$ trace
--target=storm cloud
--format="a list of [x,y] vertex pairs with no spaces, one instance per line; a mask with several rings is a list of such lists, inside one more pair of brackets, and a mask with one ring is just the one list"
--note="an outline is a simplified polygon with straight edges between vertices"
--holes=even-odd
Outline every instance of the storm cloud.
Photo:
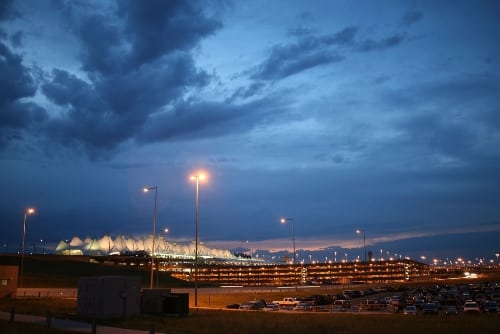
[[[440,243],[421,247],[449,257],[458,248],[451,242],[477,240],[486,233],[491,237],[468,247],[468,256],[490,256],[498,251],[499,216],[500,124],[500,47],[494,32],[499,30],[498,2],[478,1],[412,3],[392,1],[354,3],[342,1],[288,2],[250,1],[134,1],[19,1],[0,1],[0,146],[2,197],[0,223],[6,233],[0,242],[16,245],[19,232],[12,229],[29,205],[39,208],[30,225],[29,244],[41,239],[112,233],[149,233],[152,199],[139,190],[146,185],[158,185],[158,224],[171,227],[172,239],[192,240],[193,186],[186,176],[200,167],[211,176],[201,186],[202,203],[200,232],[201,240],[238,243],[244,239],[269,250],[289,244],[290,228],[279,224],[279,216],[294,217],[298,247],[329,252],[360,245],[354,230],[363,227],[372,246],[383,249],[413,245],[406,250],[416,255],[418,242]],[[360,246],[348,252],[361,252]]]
[[[38,91],[53,103],[57,112],[50,112],[45,124],[39,128],[40,134],[58,145],[85,152],[91,157],[106,157],[116,151],[120,144],[136,137],[150,116],[176,103],[188,89],[205,86],[211,78],[205,71],[196,68],[192,52],[202,39],[214,33],[222,25],[217,19],[206,15],[207,10],[193,3],[181,1],[172,2],[154,1],[148,3],[121,1],[114,5],[102,11],[92,5],[84,6],[78,3],[66,3],[57,9],[68,16],[65,22],[78,41],[80,48],[81,73],[71,73],[58,67],[33,78],[33,69],[23,66],[22,56],[11,52],[4,43],[0,45],[2,56],[1,72],[3,78],[13,78],[2,81],[0,104],[7,105],[26,97],[33,97]],[[2,114],[1,126],[21,130],[29,126],[32,112],[38,108],[28,105],[19,105],[14,109],[10,108]],[[2,142],[10,143],[9,136],[4,136]]]

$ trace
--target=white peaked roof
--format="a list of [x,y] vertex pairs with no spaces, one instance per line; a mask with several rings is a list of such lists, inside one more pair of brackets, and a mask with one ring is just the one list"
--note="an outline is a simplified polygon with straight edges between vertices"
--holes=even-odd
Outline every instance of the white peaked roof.
[[[113,251],[144,251],[148,253],[152,253],[153,239],[151,235],[139,237],[118,235],[113,238],[108,234],[100,238],[95,238],[87,237],[82,241],[79,237],[75,237],[68,243],[64,241],[60,241],[56,248],[56,252],[63,253],[69,249],[74,250],[80,250],[85,254],[100,254],[105,255]],[[182,244],[166,240],[163,236],[155,239],[155,255],[162,256],[170,256],[192,258],[195,254],[195,243],[191,242]],[[236,257],[228,250],[218,249],[213,249],[202,243],[198,243],[198,256],[209,257],[224,259],[232,259]]]
[[[152,251],[153,243],[153,238],[150,236],[144,240],[144,246],[143,246],[146,251],[150,252]],[[156,245],[155,246],[156,248]]]
[[99,247],[102,250],[109,250],[113,249],[114,245],[114,243],[110,236],[109,235],[105,235],[98,241]]
[[98,241],[95,239],[86,239],[86,241],[88,241],[83,248],[88,252],[92,253],[97,252],[100,250]]
[[69,244],[62,240],[61,240],[57,246],[56,247],[56,252],[61,252],[65,250],[68,250],[69,248]]
[[84,245],[84,243],[79,237],[75,236],[74,236],[70,242],[69,245],[72,247],[78,247]]
[[121,235],[118,235],[114,240],[114,249],[118,251],[123,251],[128,250],[125,237]]
[[125,240],[126,247],[129,251],[133,251],[137,250],[137,242],[132,238],[130,238]]

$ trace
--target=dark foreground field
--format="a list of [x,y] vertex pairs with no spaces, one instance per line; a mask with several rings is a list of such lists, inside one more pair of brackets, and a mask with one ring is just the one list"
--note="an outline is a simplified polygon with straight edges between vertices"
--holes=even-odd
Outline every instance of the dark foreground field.
[[[190,311],[189,316],[183,317],[151,316],[137,316],[125,320],[121,319],[109,320],[100,323],[110,326],[141,329],[148,331],[153,327],[158,332],[177,334],[185,334],[189,333],[208,334],[232,333],[237,334],[274,334],[278,333],[297,334],[335,333],[340,334],[398,333],[413,334],[435,334],[451,333],[456,334],[487,333],[497,333],[500,326],[500,315],[487,315],[447,317],[443,315],[435,316],[406,316],[402,314],[357,314],[335,313],[297,313],[226,310],[215,310],[199,309]],[[76,301],[52,300],[22,300],[0,301],[0,307],[3,311],[15,305],[18,312],[45,313],[49,310],[63,316],[78,319],[72,312],[76,306]],[[46,329],[42,332],[40,327],[28,328],[24,325],[14,324],[5,321],[0,323],[0,333],[62,333]],[[17,326],[23,326],[20,330],[16,331]]]
[[65,331],[54,329],[45,328],[38,325],[13,322],[4,321],[0,320],[0,333],[5,334],[69,334],[69,333],[73,334],[76,332],[70,331]]
[[188,319],[173,319],[157,318],[156,323],[158,329],[168,333],[198,333],[202,334],[225,333],[245,334],[256,333],[274,334],[279,333],[295,334],[314,333],[360,334],[375,333],[403,333],[407,334],[440,333],[497,333],[500,323],[499,316],[489,317],[464,317],[451,319],[442,317],[432,319],[421,316],[409,318],[401,315],[322,314],[307,314],[303,313],[297,314],[289,313],[285,314],[254,311],[217,311],[199,310],[191,313]]

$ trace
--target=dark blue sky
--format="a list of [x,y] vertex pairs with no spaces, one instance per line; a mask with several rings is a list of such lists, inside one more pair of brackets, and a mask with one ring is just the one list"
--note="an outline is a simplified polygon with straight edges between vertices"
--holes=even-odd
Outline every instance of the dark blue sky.
[[189,180],[189,174],[203,168],[210,177],[200,188],[200,239],[213,247],[235,248],[248,239],[248,249],[273,251],[291,249],[290,227],[279,224],[280,216],[294,217],[297,248],[321,258],[335,249],[361,255],[363,242],[354,230],[364,228],[368,247],[375,253],[381,250],[410,256],[492,258],[500,251],[500,47],[500,4],[496,1],[72,1],[1,0],[0,9],[0,225],[3,231],[0,242],[15,250],[21,238],[24,208],[34,205],[38,213],[28,219],[28,243],[43,239],[55,242],[75,236],[150,234],[154,198],[141,192],[143,185],[158,185],[158,226],[170,228],[169,239],[192,240],[194,233],[194,186]]

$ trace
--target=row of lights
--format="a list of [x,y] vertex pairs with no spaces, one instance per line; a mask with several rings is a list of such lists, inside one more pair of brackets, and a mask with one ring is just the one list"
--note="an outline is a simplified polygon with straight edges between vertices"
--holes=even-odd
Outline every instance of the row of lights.
[[[283,218],[282,217],[280,221],[283,225],[284,224],[289,221],[291,221],[292,229],[292,236],[293,256],[293,264],[297,263],[296,258],[297,257],[295,243],[294,221],[294,218],[286,217]],[[365,230],[363,229],[357,229],[356,232],[358,234],[363,234],[363,239],[364,255],[364,259],[365,263],[367,261],[366,240]]]

